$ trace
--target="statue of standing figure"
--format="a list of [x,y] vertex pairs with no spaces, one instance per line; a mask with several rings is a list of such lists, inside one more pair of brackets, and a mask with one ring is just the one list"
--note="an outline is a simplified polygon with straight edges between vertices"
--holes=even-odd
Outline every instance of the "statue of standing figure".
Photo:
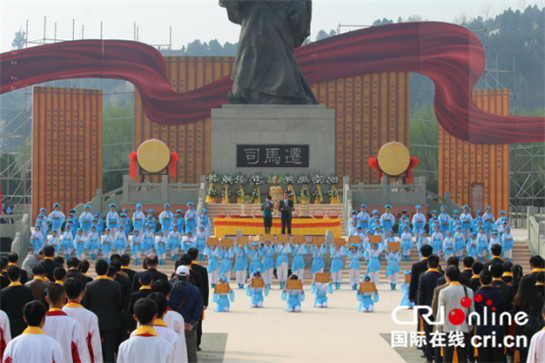
[[232,76],[234,83],[233,88],[229,93],[228,98],[230,103],[242,104],[316,104],[317,101],[309,85],[303,76],[296,61],[293,50],[301,45],[310,34],[311,10],[312,0],[219,0],[219,5],[227,9],[229,21],[241,25],[241,29],[236,60]]

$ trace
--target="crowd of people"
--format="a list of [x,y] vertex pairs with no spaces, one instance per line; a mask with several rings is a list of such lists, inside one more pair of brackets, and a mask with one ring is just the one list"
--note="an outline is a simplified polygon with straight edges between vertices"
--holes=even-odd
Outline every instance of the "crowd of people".
[[[348,263],[350,287],[356,291],[359,312],[372,312],[380,297],[376,288],[362,290],[361,285],[378,283],[382,258],[387,262],[386,274],[392,290],[397,288],[401,260],[408,261],[411,251],[416,249],[422,259],[403,275],[401,305],[410,308],[430,307],[434,318],[441,320],[441,311],[456,309],[489,317],[493,305],[496,314],[525,312],[530,323],[506,327],[500,324],[476,324],[470,319],[460,324],[452,324],[449,319],[438,325],[432,325],[428,319],[420,319],[418,328],[422,338],[423,357],[428,361],[449,362],[454,360],[487,362],[504,361],[506,356],[501,349],[481,348],[477,352],[469,349],[471,338],[490,334],[524,336],[533,343],[508,350],[513,361],[541,362],[543,358],[542,335],[545,274],[543,258],[534,255],[530,261],[531,273],[523,277],[522,267],[510,262],[513,240],[505,213],[495,220],[488,207],[484,215],[471,216],[466,206],[460,216],[455,210],[451,218],[443,207],[428,220],[418,205],[411,220],[405,210],[398,219],[391,212],[391,206],[387,205],[382,216],[375,210],[369,216],[363,203],[359,213],[353,210],[344,242],[302,244],[288,238],[285,242],[258,236],[247,244],[227,243],[207,244],[211,226],[204,209],[197,215],[192,203],[188,203],[188,211],[172,213],[167,203],[157,220],[150,209],[145,216],[139,204],[130,219],[126,211],[116,217],[115,205],[110,205],[103,236],[100,215],[92,216],[87,205],[79,218],[73,213],[66,219],[57,204],[49,215],[41,212],[31,241],[34,250],[18,268],[18,255],[12,253],[7,260],[1,259],[1,281],[0,319],[4,342],[13,339],[5,349],[4,358],[39,358],[21,348],[32,341],[55,356],[84,361],[134,361],[138,356],[161,361],[196,361],[202,333],[202,311],[208,307],[209,288],[214,289],[212,299],[218,312],[228,312],[236,294],[229,285],[233,269],[238,287],[246,290],[252,308],[262,307],[276,275],[287,312],[299,312],[306,295],[302,285],[305,269],[304,256],[310,253],[314,308],[328,308],[328,296],[341,287],[344,258]],[[432,343],[435,332],[445,333],[462,332],[464,345],[448,345],[442,349],[435,349]],[[177,263],[170,278],[156,269],[164,263],[167,253]],[[330,254],[329,281],[317,280],[316,276],[325,270],[325,254]],[[94,262],[97,278],[93,280],[87,274],[91,264],[84,258],[86,250]],[[143,271],[131,270],[131,256],[137,266],[142,259]],[[149,349],[142,349],[144,342],[158,341]],[[367,269],[360,281],[361,264],[365,260]],[[59,347],[38,333],[61,343]],[[206,268],[197,264],[205,258],[208,264]],[[441,268],[440,257],[446,262],[445,270]],[[426,230],[434,231],[429,238]],[[144,243],[146,232],[151,235]],[[291,258],[291,272],[287,266]]]
[[[418,308],[419,320],[417,330],[421,339],[418,345],[426,362],[508,362],[521,362],[536,363],[545,361],[544,331],[539,332],[544,327],[545,309],[544,303],[545,293],[545,264],[543,258],[537,255],[530,258],[530,273],[523,276],[523,268],[501,258],[501,246],[497,245],[492,248],[492,258],[482,264],[471,256],[463,257],[463,270],[459,266],[460,260],[455,256],[451,256],[446,259],[446,268],[442,269],[439,256],[433,253],[433,248],[429,245],[425,245],[420,248],[422,260],[412,265],[410,283],[401,304],[412,308]],[[505,318],[516,316],[522,312],[525,318]]]
[[55,256],[54,246],[46,246],[35,254],[37,259],[26,264],[31,268],[33,277],[24,269],[18,267],[18,256],[14,253],[0,260],[0,284],[0,354],[5,362],[124,362],[198,362],[197,353],[200,349],[203,311],[208,307],[209,282],[205,268],[197,264],[198,250],[190,249],[176,263],[176,270],[170,277],[156,269],[160,263],[156,254],[150,254],[144,258],[142,271],[138,272],[130,268],[130,255],[112,255],[109,262],[99,258],[95,263],[96,279],[88,277],[89,262],[73,256],[66,260],[61,256]]

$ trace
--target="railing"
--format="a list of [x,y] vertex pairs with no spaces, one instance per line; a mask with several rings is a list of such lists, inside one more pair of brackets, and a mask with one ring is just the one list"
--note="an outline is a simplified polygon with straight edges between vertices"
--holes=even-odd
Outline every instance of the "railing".
[[[426,182],[424,177],[416,178],[414,184],[406,184],[396,183],[390,184],[387,177],[383,177],[381,184],[352,184],[349,186],[350,198],[351,199],[350,208],[354,205],[358,205],[363,202],[370,206],[381,206],[386,204],[399,205],[413,205],[421,203],[426,199]],[[351,211],[347,210],[348,214]]]
[[538,254],[545,258],[545,215],[541,215],[531,214],[529,207],[528,212],[527,218],[528,222],[528,246],[533,256],[534,255]]
[[26,255],[30,244],[30,219],[29,214],[12,214],[10,215],[0,214],[0,218],[9,222],[0,224],[0,237],[5,237],[13,239],[10,250],[12,252],[16,252],[23,260]]

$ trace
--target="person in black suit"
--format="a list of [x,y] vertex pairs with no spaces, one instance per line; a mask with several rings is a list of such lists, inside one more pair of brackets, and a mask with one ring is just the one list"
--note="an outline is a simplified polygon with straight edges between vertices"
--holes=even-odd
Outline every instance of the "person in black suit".
[[27,303],[33,300],[33,296],[32,289],[21,284],[20,279],[20,269],[14,265],[7,268],[7,276],[10,282],[9,285],[0,291],[0,307],[8,316],[10,324],[11,337],[13,338],[21,334],[27,326],[23,318],[23,311],[22,307]]
[[[163,273],[157,270],[158,262],[158,258],[156,254],[151,254],[145,258],[144,261],[146,265],[147,269],[151,273],[153,277],[153,281],[156,281],[160,279],[168,281],[168,276]],[[141,284],[139,282],[139,274],[141,273],[136,273],[133,279],[132,286],[132,292],[136,291],[140,288]]]
[[[188,251],[188,255],[192,258],[191,266],[192,270],[199,272],[202,282],[202,286],[201,293],[203,300],[203,310],[206,310],[209,302],[209,284],[208,273],[206,268],[196,263],[198,256],[198,249],[194,248],[190,248]],[[202,334],[202,319],[201,319],[198,326],[197,335],[197,349],[200,350],[200,346]]]
[[102,342],[103,358],[105,362],[114,362],[114,358],[117,348],[118,332],[121,326],[121,315],[122,301],[120,285],[107,277],[108,268],[108,264],[104,259],[99,259],[96,263],[95,267],[97,275],[96,280],[88,283],[85,288],[82,305],[97,315],[98,319],[100,334],[102,338]]
[[78,269],[80,262],[76,257],[69,257],[67,261],[67,267],[68,269],[66,273],[66,278],[75,278],[80,281],[81,281],[84,286],[87,282],[86,278]]
[[127,274],[130,284],[131,288],[135,276],[137,272],[133,270],[130,268],[130,264],[131,258],[129,254],[123,254],[121,257],[121,271],[122,271]]
[[49,245],[43,248],[45,258],[40,262],[44,268],[45,269],[47,278],[51,281],[55,280],[54,279],[53,273],[54,269],[58,267],[62,267],[63,266],[54,261],[54,256],[55,250],[53,246]]
[[[447,268],[451,266],[455,266],[458,270],[459,266],[459,261],[458,257],[454,256],[452,256],[447,259]],[[459,282],[464,285],[468,287],[469,280],[464,276],[460,273]],[[445,276],[441,276],[438,280],[437,282],[437,286],[440,286],[446,284],[446,280]]]
[[0,259],[0,289],[2,289],[6,287],[10,284],[10,282],[7,276],[7,270],[6,272],[8,261],[6,258],[2,257]]
[[[476,326],[476,335],[481,337],[486,336],[492,336],[493,333],[497,337],[502,337],[507,332],[499,320],[493,325],[492,315],[499,316],[509,309],[504,297],[502,291],[497,289],[492,286],[492,273],[488,270],[484,269],[480,274],[480,280],[481,286],[477,292],[483,297],[479,300],[475,300],[475,310],[480,317],[481,322],[487,321],[487,324],[472,324]],[[478,358],[479,362],[505,362],[504,347],[494,346],[487,347],[483,346],[478,348]],[[492,303],[489,305],[486,303],[489,299]],[[493,306],[496,311],[491,311]]]
[[472,268],[473,275],[469,281],[468,285],[474,292],[477,291],[480,285],[480,274],[482,270],[483,272],[483,264],[478,261],[477,261],[473,263]]
[[494,244],[491,248],[492,258],[484,263],[483,266],[484,270],[490,270],[490,266],[496,264],[497,264],[503,267],[504,260],[501,257],[502,253],[502,249],[501,245],[497,244]]
[[132,317],[134,313],[134,305],[138,300],[142,298],[146,298],[151,292],[151,284],[153,283],[152,278],[152,274],[146,271],[139,275],[141,287],[140,286],[139,290],[132,293],[129,298],[128,309],[129,316],[128,323],[129,321],[128,328],[131,331],[136,328],[136,323]]
[[503,265],[497,264],[492,264],[489,271],[491,272],[493,279],[492,277],[491,287],[498,289],[503,293],[505,301],[506,308],[510,309],[513,299],[514,294],[512,288],[505,283],[502,278],[503,272]]
[[420,250],[422,256],[422,260],[418,262],[413,264],[411,270],[411,277],[409,289],[409,300],[414,303],[416,301],[419,279],[420,275],[428,269],[427,265],[429,256],[431,255],[433,250],[431,246],[427,245],[423,245]]
[[[18,261],[19,257],[17,253],[13,252],[8,255],[8,267],[10,266],[14,266],[19,267],[18,265]],[[21,277],[20,281],[23,285],[27,282],[29,281],[28,275],[26,271],[21,269],[20,268]]]
[[286,226],[287,228],[287,234],[291,235],[291,229],[292,213],[294,210],[293,200],[292,202],[289,198],[289,194],[285,191],[282,199],[279,204],[279,210],[281,213],[281,233],[286,235]]
[[86,275],[89,269],[90,265],[88,260],[87,259],[83,259],[80,263],[78,267],[78,271],[81,272],[84,277],[86,282],[85,283],[86,285],[89,281],[90,282],[94,280],[90,277]]
[[508,286],[512,286],[513,278],[513,263],[509,261],[505,261],[503,264],[503,270],[502,279]]
[[474,262],[474,258],[470,256],[467,256],[462,259],[464,267],[463,271],[461,271],[460,278],[464,278],[465,279],[469,282],[473,274],[472,270],[472,266]]
[[[439,256],[432,254],[428,259],[428,270],[420,275],[418,285],[416,305],[427,306],[431,307],[432,303],[433,295],[435,288],[437,285],[437,280],[443,275],[439,270]],[[433,327],[424,320],[423,321],[423,326],[426,339],[426,343],[424,349],[425,357],[427,362],[431,362],[434,358],[434,349],[431,343],[431,334]]]

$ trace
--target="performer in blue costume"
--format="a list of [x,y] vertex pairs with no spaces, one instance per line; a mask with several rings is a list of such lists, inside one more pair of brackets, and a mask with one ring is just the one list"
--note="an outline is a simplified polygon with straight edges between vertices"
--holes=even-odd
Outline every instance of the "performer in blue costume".
[[184,215],[182,210],[181,209],[177,209],[176,214],[176,223],[178,226],[178,231],[183,234],[185,230],[184,227],[185,223],[184,222]]
[[422,213],[422,209],[421,205],[416,205],[415,208],[416,211],[412,218],[412,231],[413,235],[418,236],[424,228],[427,220],[425,215]]
[[121,214],[120,215],[120,225],[123,226],[124,233],[127,240],[128,242],[130,232],[132,232],[132,225],[131,220],[128,216],[128,209],[123,209]]
[[492,213],[491,206],[489,205],[485,208],[485,212],[482,217],[483,222],[485,231],[487,238],[490,238],[492,229],[493,229],[495,222],[495,218],[493,214]]
[[311,248],[311,253],[313,257],[313,259],[311,268],[311,272],[313,276],[313,280],[314,278],[314,274],[317,272],[323,272],[325,265],[323,258],[324,254],[328,251],[327,250],[324,243],[321,245],[312,245]]
[[275,266],[274,262],[274,254],[276,253],[275,248],[270,241],[266,241],[262,247],[262,265],[263,271],[262,275],[265,283],[270,288],[273,278],[273,271]]
[[110,233],[115,239],[117,236],[117,229],[119,226],[120,218],[116,210],[116,205],[112,202],[109,206],[109,210],[106,217],[106,223],[107,227],[110,229]]
[[35,229],[31,236],[31,242],[33,249],[34,253],[36,253],[42,249],[44,244],[44,237],[41,231],[41,226],[38,222],[34,228],[36,228]]
[[315,294],[314,307],[317,308],[328,308],[328,299],[327,294],[333,294],[333,289],[331,283],[325,283],[313,282],[311,285],[311,293]]
[[141,234],[139,229],[135,229],[133,235],[133,237],[131,241],[131,252],[135,267],[139,265],[140,257],[141,253],[143,249],[143,235]]
[[277,253],[276,266],[277,272],[277,276],[279,283],[279,287],[281,290],[285,286],[288,276],[288,253],[290,253],[290,248],[289,244],[285,243],[278,243],[275,248]]
[[245,249],[242,245],[234,245],[235,260],[234,269],[235,273],[236,281],[240,290],[243,288],[247,278],[247,271],[248,267],[247,256]]
[[171,258],[173,262],[177,261],[178,257],[179,248],[181,247],[182,234],[178,231],[178,225],[173,223],[172,230],[168,235],[167,238],[167,247],[170,252]]
[[259,271],[253,274],[253,277],[247,285],[246,288],[246,292],[247,296],[251,297],[251,308],[263,308],[264,296],[268,296],[269,292],[269,286],[265,282],[263,287],[256,287],[252,286],[254,279],[261,279],[261,275]]
[[79,223],[80,227],[83,231],[84,236],[87,237],[90,232],[92,224],[93,219],[94,219],[92,214],[90,212],[90,207],[89,203],[84,205],[84,210],[80,216],[79,219]]
[[366,235],[369,228],[369,223],[370,217],[367,211],[367,205],[363,202],[360,206],[360,211],[357,216],[359,223],[359,224],[362,228],[362,233]]
[[160,230],[157,234],[155,243],[156,253],[159,260],[159,265],[162,266],[165,264],[166,255],[167,249],[167,238],[165,235],[163,230]]
[[512,258],[512,250],[514,246],[514,240],[511,234],[511,229],[508,225],[501,237],[502,241],[502,253],[503,257],[506,261],[510,262]]
[[[220,294],[214,293],[213,296],[213,300],[217,305],[214,311],[217,312],[228,312],[230,309],[230,301],[234,302],[235,295],[233,290],[229,287],[229,293],[227,294]],[[221,283],[225,283],[229,284],[227,278],[223,275],[222,275],[219,282]]]
[[184,216],[185,228],[185,232],[186,234],[190,232],[193,234],[195,233],[196,224],[197,220],[197,214],[195,210],[194,209],[194,205],[192,202],[188,202],[190,203],[187,203],[188,210],[186,212]]
[[125,235],[124,229],[125,228],[121,225],[118,226],[118,231],[115,237],[115,250],[117,254],[122,255],[124,254],[128,246],[128,241]]
[[360,249],[358,244],[351,244],[349,249],[344,251],[344,253],[347,257],[349,261],[348,270],[349,268],[349,283],[352,287],[353,291],[357,289],[357,284],[360,278],[361,264],[361,260],[365,257]]
[[487,255],[488,251],[488,247],[489,243],[487,235],[484,226],[480,226],[479,231],[477,235],[477,239],[479,242],[479,250],[478,257],[480,262],[483,263]]
[[479,251],[479,242],[477,239],[477,234],[474,232],[472,232],[466,246],[467,255],[476,259],[478,257]]
[[372,282],[378,283],[380,271],[380,262],[379,257],[382,251],[382,247],[377,243],[371,243],[368,252],[368,268],[366,276],[370,276]]
[[101,248],[103,258],[104,258],[109,264],[112,253],[112,248],[114,240],[110,232],[109,228],[106,228],[105,233],[106,234],[102,237]]
[[87,240],[83,235],[83,230],[79,229],[76,234],[73,241],[76,257],[81,260],[85,258],[85,249],[87,246]]
[[[301,312],[301,302],[303,302],[305,297],[304,290],[289,290],[284,288],[281,295],[282,300],[286,301],[287,303],[286,307],[286,311],[291,312]],[[297,275],[293,274],[290,276],[290,280],[298,280]]]
[[[400,305],[401,306],[405,306],[409,309],[412,309],[414,306],[414,302],[411,302],[409,298],[409,288],[410,284],[406,283],[405,280],[400,284],[401,293],[402,291],[403,295]],[[407,279],[407,276],[411,276],[411,271],[405,271],[405,276]]]
[[209,218],[207,214],[207,210],[206,208],[202,208],[198,219],[198,223],[199,225],[202,224],[205,226],[205,230],[208,236],[212,235],[211,234],[211,228]]
[[155,235],[154,231],[153,226],[150,222],[149,224],[146,224],[146,228],[143,236],[142,247],[142,252],[143,250],[145,256],[147,256],[153,252],[155,245]]
[[139,230],[139,233],[141,237],[144,233],[144,229],[146,217],[143,211],[142,210],[142,205],[143,204],[140,203],[136,204],[135,210],[132,217],[132,222],[134,230]]
[[157,231],[157,223],[156,219],[154,215],[154,211],[153,209],[149,209],[145,221],[145,225],[150,224],[154,233]]
[[399,250],[386,250],[386,261],[388,262],[386,271],[386,275],[389,281],[391,290],[396,290],[396,286],[398,282],[398,277],[400,269],[399,262],[401,259],[401,254]]
[[199,258],[198,256],[199,261],[203,261],[204,257],[204,251],[206,244],[206,242],[209,236],[206,227],[203,223],[199,223],[195,237],[196,247],[198,249],[199,253]]
[[401,239],[400,243],[401,247],[401,254],[403,258],[404,262],[409,262],[409,260],[412,248],[414,247],[413,236],[409,229],[410,228],[407,224],[405,227],[404,225],[402,236],[401,234]]
[[331,266],[330,271],[331,275],[331,279],[335,286],[336,290],[340,289],[340,287],[342,280],[342,276],[343,262],[342,257],[344,250],[344,246],[334,247],[336,246],[332,243],[330,246]]
[[65,226],[65,231],[62,237],[61,248],[65,256],[71,256],[71,254],[73,250],[74,244],[73,246],[73,241],[74,237],[72,233],[72,229],[70,225]]
[[60,210],[60,205],[59,203],[55,203],[53,207],[55,209],[49,214],[47,219],[50,224],[51,222],[51,229],[56,231],[57,238],[61,236],[61,228],[65,221],[65,217],[64,213]]
[[444,236],[442,232],[440,230],[440,225],[436,224],[438,225],[433,226],[436,228],[431,236],[431,245],[433,249],[433,253],[438,255],[439,256],[442,249]]
[[450,224],[451,218],[448,214],[447,212],[447,208],[444,204],[442,207],[441,205],[441,213],[438,217],[439,227],[440,225],[440,231],[443,235],[444,236],[445,235],[447,230],[450,228]]
[[466,244],[466,240],[462,225],[458,225],[455,230],[454,236],[455,244],[455,255],[461,260]]
[[446,236],[443,241],[443,255],[445,260],[446,260],[450,257],[455,256],[455,253],[456,243],[451,231],[449,229],[446,233]]
[[289,252],[293,255],[292,264],[292,274],[295,274],[302,281],[304,277],[304,270],[305,264],[303,256],[308,253],[305,244],[295,244],[289,247]]
[[53,229],[51,232],[51,234],[48,239],[48,245],[52,245],[53,246],[55,250],[55,254],[57,254],[60,248],[60,239],[58,235],[57,234],[57,230]]
[[390,204],[386,204],[388,205],[385,205],[385,212],[381,215],[380,219],[382,231],[383,233],[383,237],[386,237],[389,231],[392,230],[395,223],[396,222],[395,217],[391,212],[391,208],[392,208]]
[[[364,293],[357,291],[357,300],[360,301],[359,312],[374,312],[374,303],[378,303],[379,297],[378,291],[371,293]],[[362,279],[363,282],[371,282],[371,278],[366,274]]]
[[170,204],[165,202],[164,206],[164,210],[160,213],[159,218],[161,225],[164,234],[168,234],[172,229],[172,223],[173,215],[171,211],[170,210]]
[[215,246],[210,246],[206,245],[204,252],[208,258],[208,263],[207,270],[209,277],[209,281],[213,289],[215,285],[219,280],[220,272],[220,266],[218,256],[220,254],[219,247]]
[[262,251],[259,246],[260,245],[256,242],[252,242],[251,246],[247,245],[245,246],[245,250],[247,255],[250,260],[249,271],[250,276],[255,275],[256,272],[258,272],[262,271],[261,256],[262,258]]
[[469,206],[466,205],[463,207],[463,211],[461,215],[460,214],[460,219],[462,227],[462,231],[464,234],[465,240],[469,240],[469,234],[470,234],[473,223],[473,218],[472,218]]
[[221,259],[220,268],[220,274],[223,276],[227,276],[227,279],[229,279],[231,274],[232,267],[232,263],[231,258],[234,257],[234,253],[233,249],[228,247],[229,246],[221,246],[216,249],[216,251],[217,257]]

